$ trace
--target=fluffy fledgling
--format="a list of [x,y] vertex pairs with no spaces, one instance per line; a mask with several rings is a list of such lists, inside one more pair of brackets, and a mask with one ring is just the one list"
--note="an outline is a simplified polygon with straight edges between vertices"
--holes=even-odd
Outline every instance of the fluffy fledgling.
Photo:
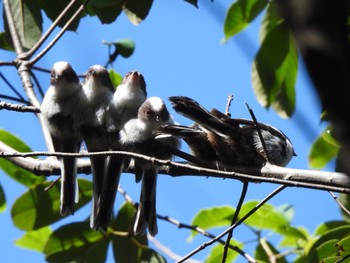
[[[88,151],[91,152],[107,151],[112,149],[118,142],[117,137],[117,133],[113,130],[108,130],[107,126],[109,122],[108,115],[109,105],[112,99],[115,90],[110,78],[107,70],[103,67],[99,65],[93,65],[88,70],[82,85],[83,93],[79,107],[76,113],[76,118],[81,131]],[[93,180],[92,209],[90,220],[90,227],[95,230],[100,230],[100,198],[104,179],[106,171],[106,156],[90,156]]]
[[[168,144],[172,147],[177,148],[179,147],[179,139],[171,137],[162,139],[162,142],[155,139],[154,130],[163,125],[174,124],[174,120],[170,115],[163,101],[157,97],[151,97],[144,102],[139,108],[137,118],[131,119],[125,124],[120,133],[120,143],[131,151],[163,159],[170,159],[173,155],[162,146],[162,143]],[[134,227],[134,234],[145,234],[147,227],[150,235],[155,236],[158,231],[156,216],[156,186],[158,170],[158,166],[150,163],[139,160],[135,160],[135,169],[141,172],[142,180],[141,194]]]
[[258,123],[267,152],[265,152],[256,127],[254,122],[246,119],[233,119],[215,109],[210,112],[203,107],[197,102],[187,97],[179,96],[169,98],[176,112],[196,122],[194,127],[169,126],[162,127],[159,132],[173,135],[184,139],[188,144],[192,153],[202,159],[209,161],[219,161],[226,164],[233,165],[254,165],[261,166],[268,161],[272,164],[282,166],[286,166],[291,159],[295,155],[293,147],[289,139],[279,130],[267,124]]
[[[127,121],[137,117],[137,113],[140,106],[146,99],[146,84],[143,75],[137,71],[133,71],[128,73],[127,73],[115,91],[108,110],[109,116],[107,117],[108,123],[107,129],[110,133],[115,135],[113,138],[114,142],[111,150],[126,150],[119,142],[118,144],[120,130]],[[105,232],[110,223],[113,211],[114,204],[118,188],[121,173],[124,167],[125,158],[120,156],[108,156],[106,159],[106,167],[103,184],[100,197],[99,208],[97,219],[100,229],[101,227]]]
[[[52,138],[54,149],[57,152],[78,153],[80,149],[82,138],[80,131],[76,124],[75,114],[76,109],[80,102],[80,98],[82,94],[82,88],[80,84],[79,79],[72,67],[68,62],[60,61],[54,64],[51,71],[50,86],[45,95],[41,107],[41,112]],[[60,212],[62,216],[68,213],[74,214],[74,207],[76,191],[76,177],[77,171],[76,162],[76,158],[71,157],[60,158],[61,162],[61,181]]]

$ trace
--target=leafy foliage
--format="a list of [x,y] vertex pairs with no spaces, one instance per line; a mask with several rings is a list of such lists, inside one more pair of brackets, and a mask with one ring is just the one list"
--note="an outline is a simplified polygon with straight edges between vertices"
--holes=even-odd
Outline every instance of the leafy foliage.
[[[4,159],[0,157],[0,168],[8,175],[13,179],[22,184],[29,187],[45,181],[45,178],[41,176],[37,176],[23,169]],[[21,152],[31,152],[32,150],[22,141],[14,135],[0,128],[0,135],[1,141],[5,143],[9,146]]]

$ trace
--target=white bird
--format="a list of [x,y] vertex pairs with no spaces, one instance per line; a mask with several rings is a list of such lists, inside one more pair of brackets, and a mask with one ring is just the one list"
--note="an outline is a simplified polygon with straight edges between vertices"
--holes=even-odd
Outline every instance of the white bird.
[[[41,113],[43,114],[45,122],[51,135],[55,152],[79,153],[82,138],[80,132],[76,124],[76,120],[74,116],[75,111],[80,102],[79,99],[82,93],[82,89],[77,75],[68,62],[59,61],[55,63],[51,71],[50,86],[45,95],[41,107]],[[60,212],[62,216],[68,213],[74,214],[74,204],[76,192],[76,177],[77,171],[76,162],[76,158],[71,157],[60,158],[61,162],[61,181]]]
[[[128,150],[162,159],[170,159],[173,155],[164,148],[166,147],[162,147],[162,143],[165,143],[175,148],[179,148],[179,140],[173,137],[163,138],[160,143],[152,132],[161,125],[174,124],[174,120],[170,115],[163,101],[157,97],[151,97],[144,102],[139,108],[137,117],[128,121],[120,132],[120,143],[125,146]],[[140,199],[134,226],[134,234],[144,234],[147,228],[151,236],[155,236],[158,231],[156,216],[156,186],[158,170],[158,166],[141,160],[135,160],[135,165],[142,170],[142,183]]]
[[[107,70],[103,67],[99,65],[94,65],[89,68],[86,74],[83,84],[83,90],[84,96],[81,97],[81,102],[79,108],[76,113],[78,122],[88,151],[91,152],[107,151],[113,149],[114,144],[118,143],[118,135],[113,133],[113,131],[108,131],[107,126],[109,122],[108,116],[109,104],[111,103],[115,89],[112,83]],[[100,230],[100,220],[98,216],[100,208],[100,197],[106,170],[106,156],[90,156],[93,180],[92,209],[90,220],[90,225],[93,230]]]
[[[138,71],[134,71],[127,73],[114,93],[113,98],[109,107],[109,112],[110,116],[107,119],[109,122],[107,129],[110,134],[114,134],[112,150],[116,151],[121,150],[126,150],[118,142],[120,130],[127,121],[133,118],[136,118],[139,107],[146,100],[146,84],[142,75]],[[98,215],[97,215],[99,227],[106,231],[110,223],[113,211],[113,208],[119,184],[120,176],[124,167],[125,158],[120,156],[109,156],[106,160],[106,169],[100,198]]]

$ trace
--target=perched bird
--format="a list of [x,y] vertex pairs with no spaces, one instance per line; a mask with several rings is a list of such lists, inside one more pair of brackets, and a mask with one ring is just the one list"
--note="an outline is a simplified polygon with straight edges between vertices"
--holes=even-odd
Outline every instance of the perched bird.
[[[45,123],[51,135],[54,149],[57,152],[78,153],[80,149],[82,138],[81,134],[76,124],[76,120],[74,116],[74,112],[79,104],[79,99],[82,93],[82,88],[77,75],[68,62],[59,61],[55,63],[51,71],[50,86],[45,95],[41,107],[41,112],[43,115]],[[68,213],[74,214],[74,204],[76,192],[76,177],[77,171],[76,162],[76,158],[72,157],[64,157],[59,159],[61,160],[61,181],[60,212],[62,216]]]
[[[118,143],[120,130],[128,120],[137,117],[137,113],[140,106],[146,99],[146,84],[143,75],[135,70],[126,74],[121,83],[117,88],[114,94],[108,109],[109,115],[107,118],[108,123],[107,127],[108,133],[113,135],[111,145],[111,150],[125,150],[120,143]],[[97,216],[99,227],[106,231],[111,219],[115,200],[118,188],[120,176],[124,166],[125,158],[120,156],[108,156],[106,159],[106,167],[103,184],[100,197],[99,207],[99,211]]]
[[[115,90],[110,78],[107,70],[103,67],[99,65],[94,65],[89,68],[86,74],[82,87],[83,87],[83,96],[80,97],[81,102],[76,114],[78,122],[80,128],[88,151],[91,152],[107,151],[113,148],[115,143],[118,143],[118,134],[113,134],[114,130],[108,130],[107,126],[110,121],[108,119],[108,115],[109,105],[112,99]],[[90,225],[93,230],[100,230],[100,220],[99,215],[100,211],[100,196],[102,191],[102,187],[106,171],[106,156],[90,156],[93,180],[92,209],[90,220]]]
[[[120,143],[125,146],[128,150],[154,157],[162,159],[170,159],[173,155],[164,148],[166,147],[162,147],[162,143],[168,144],[172,147],[177,148],[179,147],[179,139],[172,137],[161,139],[161,142],[155,139],[153,132],[158,126],[169,124],[174,124],[174,120],[170,115],[163,101],[157,97],[150,97],[139,108],[137,117],[128,121],[120,132]],[[142,168],[142,183],[140,201],[137,212],[134,227],[134,234],[144,234],[147,228],[150,235],[155,236],[158,231],[156,216],[156,186],[158,170],[158,166],[141,160],[135,160],[135,165]]]
[[[251,165],[262,166],[265,162],[285,167],[295,154],[293,147],[289,139],[279,130],[269,125],[261,123],[257,123],[262,135],[263,143],[261,140],[256,126],[254,122],[246,119],[234,119],[230,118],[225,114],[215,109],[210,112],[195,101],[187,97],[176,96],[169,98],[176,112],[196,122],[194,127],[168,126],[161,127],[157,132],[160,133],[171,134],[185,140],[188,144],[192,153],[199,158],[209,161],[219,161],[226,164],[233,165]],[[265,152],[263,144],[265,144],[267,152]]]

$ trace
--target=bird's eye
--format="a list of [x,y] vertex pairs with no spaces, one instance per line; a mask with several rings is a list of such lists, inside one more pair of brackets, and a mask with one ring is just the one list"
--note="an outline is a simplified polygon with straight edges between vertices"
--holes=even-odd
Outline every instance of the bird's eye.
[[146,114],[148,117],[152,117],[153,116],[153,112],[151,110],[147,110],[146,113]]

